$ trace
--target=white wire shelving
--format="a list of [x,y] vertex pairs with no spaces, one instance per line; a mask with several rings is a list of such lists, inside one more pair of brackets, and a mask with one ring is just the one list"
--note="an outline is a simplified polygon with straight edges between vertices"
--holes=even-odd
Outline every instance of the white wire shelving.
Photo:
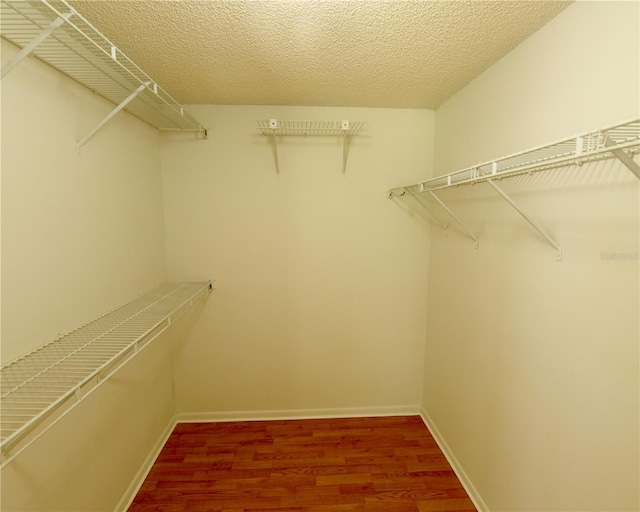
[[617,158],[640,180],[640,167],[633,159],[634,155],[640,152],[640,119],[632,120],[544,145],[469,167],[462,170],[414,184],[388,190],[388,197],[392,199],[426,193],[434,199],[475,242],[477,247],[478,239],[444,203],[434,192],[449,188],[486,182],[500,195],[551,245],[556,249],[556,258],[561,260],[562,254],[560,246],[545,229],[525,212],[495,182],[506,178],[577,165],[609,158]]
[[20,52],[3,67],[1,73],[2,79],[29,54],[33,55],[116,105],[115,109],[83,138],[78,141],[79,148],[100,128],[117,113],[123,109],[159,130],[175,130],[200,132],[205,138],[208,132],[198,121],[185,111],[183,107],[83,17],[65,0],[0,0],[0,36],[20,48]]
[[86,324],[60,336],[25,355],[3,366],[0,370],[0,434],[1,464],[6,464],[56,422],[60,418],[168,327],[199,299],[205,300],[212,288],[212,281],[164,284]]
[[278,137],[289,136],[303,137],[312,136],[326,136],[341,137],[343,144],[343,173],[346,173],[346,165],[347,161],[350,137],[358,135],[365,125],[365,122],[344,120],[340,121],[318,121],[267,119],[257,121],[257,125],[262,135],[270,137],[273,143],[276,171],[279,175],[279,167],[277,143]]

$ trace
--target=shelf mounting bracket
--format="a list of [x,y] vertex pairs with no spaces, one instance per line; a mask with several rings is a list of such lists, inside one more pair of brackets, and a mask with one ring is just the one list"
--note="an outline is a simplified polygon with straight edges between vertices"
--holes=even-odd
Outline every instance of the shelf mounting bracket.
[[437,222],[444,230],[448,230],[448,225],[441,221],[436,217],[435,217],[427,206],[419,199],[417,195],[410,195],[406,197],[411,197],[418,205],[430,215],[433,220]]
[[[611,151],[615,157],[622,163],[640,180],[640,167],[624,150],[620,149],[615,149]],[[609,147],[616,144],[608,138],[605,142],[605,146]]]
[[269,127],[271,131],[272,140],[273,144],[274,158],[275,160],[276,174],[279,174],[279,164],[278,157],[277,140],[276,131],[278,127],[278,119],[269,119]]
[[348,120],[343,120],[341,123],[341,128],[343,132],[343,174],[346,174],[346,168],[348,152],[349,139],[348,132],[350,124]]
[[99,130],[111,119],[119,112],[146,88],[152,83],[148,81],[143,83],[124,100],[113,110],[106,116],[91,130],[81,139],[77,143],[77,151],[79,152],[80,148]]
[[74,14],[70,12],[68,13],[64,13],[53,21],[39,34],[27,45],[22,48],[5,66],[3,66],[0,72],[0,79],[3,78],[21,62],[25,58],[41,43],[53,33],[58,28]]
[[485,181],[504,199],[547,241],[550,245],[556,249],[556,260],[561,261],[562,259],[562,251],[560,245],[547,233],[545,229],[534,220],[515,203],[492,179],[489,178]]
[[444,203],[440,198],[435,195],[432,191],[428,191],[433,198],[447,213],[463,230],[468,236],[474,240],[475,244],[475,248],[477,249],[479,245],[479,240],[460,220]]

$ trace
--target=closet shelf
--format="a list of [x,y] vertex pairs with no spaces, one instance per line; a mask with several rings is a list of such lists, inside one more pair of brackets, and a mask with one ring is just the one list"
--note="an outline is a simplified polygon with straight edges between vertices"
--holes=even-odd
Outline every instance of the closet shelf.
[[365,122],[344,120],[340,121],[322,121],[288,120],[270,119],[257,121],[257,126],[263,136],[270,136],[273,144],[276,171],[279,175],[279,165],[278,156],[277,137],[286,136],[296,136],[300,137],[315,136],[337,136],[342,137],[343,145],[343,173],[346,173],[346,165],[348,153],[349,137],[357,135],[364,128]]
[[[491,179],[499,179],[527,173],[538,172],[575,164],[580,165],[587,162],[626,155],[630,156],[640,151],[640,118],[630,121],[555,142],[469,167],[465,169],[418,183],[389,190],[389,197],[403,196],[482,182]],[[640,178],[636,171],[637,166],[631,170]]]
[[446,212],[478,246],[478,239],[435,193],[439,190],[484,182],[488,184],[504,199],[556,250],[556,259],[562,260],[562,253],[560,245],[543,227],[525,212],[498,185],[495,181],[515,176],[565,167],[610,158],[617,158],[640,180],[640,166],[632,157],[640,151],[640,118],[625,122],[541,146],[483,163],[455,172],[418,183],[388,190],[389,199],[426,193],[442,207]]
[[31,53],[46,63],[118,106],[117,111],[124,109],[159,130],[197,131],[206,136],[206,129],[165,91],[72,7],[66,0],[2,0],[0,14],[0,36],[22,49],[18,55],[2,68],[3,78],[23,58]]
[[0,426],[1,430],[0,443],[3,464],[7,463],[88,394],[168,327],[198,299],[205,299],[212,288],[212,282],[167,283],[82,326],[62,335],[18,359],[3,366],[0,371]]
[[364,122],[344,121],[315,121],[270,119],[257,121],[258,127],[263,135],[294,136],[330,136],[357,135],[364,126]]

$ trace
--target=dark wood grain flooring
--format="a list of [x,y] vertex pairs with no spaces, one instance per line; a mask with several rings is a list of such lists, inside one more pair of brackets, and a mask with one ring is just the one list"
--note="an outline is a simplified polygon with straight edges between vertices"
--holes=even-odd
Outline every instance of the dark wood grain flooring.
[[240,512],[309,512],[378,511],[383,512],[472,511],[476,510],[439,448],[419,416],[366,418],[256,421],[209,423],[181,423],[175,428],[129,509],[133,512],[190,512],[211,511]]

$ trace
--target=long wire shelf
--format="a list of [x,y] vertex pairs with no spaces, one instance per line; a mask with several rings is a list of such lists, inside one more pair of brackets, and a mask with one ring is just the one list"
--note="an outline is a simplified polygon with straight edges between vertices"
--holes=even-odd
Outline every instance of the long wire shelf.
[[562,250],[560,245],[544,227],[521,208],[496,182],[504,178],[561,168],[609,158],[616,158],[640,180],[640,166],[634,159],[634,155],[640,152],[640,118],[626,122],[565,139],[486,162],[449,174],[430,179],[419,183],[391,189],[387,194],[390,199],[426,193],[442,208],[475,243],[477,249],[479,242],[478,238],[434,192],[444,189],[483,182],[488,184],[524,218],[556,251],[556,260],[562,260]]
[[0,446],[3,465],[8,462],[72,407],[168,327],[197,300],[206,298],[213,285],[209,282],[165,283],[150,292],[135,299],[78,328],[60,336],[25,355],[3,366],[0,370]]
[[[180,130],[201,132],[206,136],[206,131],[198,121],[185,111],[183,107],[82,16],[65,0],[2,0],[0,7],[0,36],[38,58],[116,105],[126,105],[126,110],[159,130]],[[134,93],[136,98],[128,99]],[[8,71],[3,68],[3,75]]]
[[524,174],[538,172],[576,164],[580,165],[587,162],[615,157],[625,159],[640,151],[640,118],[630,121],[565,139],[469,167],[462,170],[414,184],[395,188],[388,191],[388,196],[393,197],[416,194]]

